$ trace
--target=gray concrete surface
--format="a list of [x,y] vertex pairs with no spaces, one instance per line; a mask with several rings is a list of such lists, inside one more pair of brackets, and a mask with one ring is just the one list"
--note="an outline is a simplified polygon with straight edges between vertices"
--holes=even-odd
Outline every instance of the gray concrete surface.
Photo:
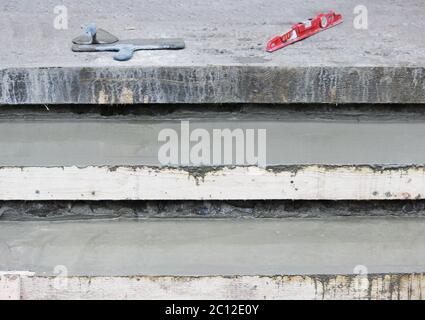
[[65,265],[68,275],[102,275],[106,276],[121,275],[252,275],[351,274],[356,270],[366,271],[370,273],[406,273],[423,272],[425,263],[425,220],[416,218],[392,219],[381,218],[377,219],[350,218],[325,220],[221,220],[151,221],[41,222],[2,222],[0,236],[0,271],[31,271],[41,275],[52,275],[56,271],[63,271]]
[[[213,164],[213,130],[223,130],[227,128],[231,130],[243,129],[245,142],[247,130],[255,130],[255,154],[258,154],[258,129],[266,129],[267,141],[265,148],[266,154],[266,162],[267,166],[320,164],[324,165],[395,165],[400,166],[424,164],[425,144],[425,121],[413,119],[394,121],[389,121],[376,119],[361,121],[355,119],[338,121],[334,120],[292,120],[288,119],[280,121],[266,120],[246,120],[230,121],[209,118],[204,120],[196,119],[189,120],[190,132],[198,128],[206,129],[210,135],[210,164]],[[47,120],[0,120],[0,166],[74,166],[109,165],[144,165],[161,166],[158,156],[158,150],[166,143],[157,140],[162,129],[173,129],[181,138],[181,122],[174,120],[152,121],[146,120],[100,119],[94,120],[71,119]],[[235,138],[232,142],[233,158],[233,165],[248,165],[245,150],[241,153]],[[239,151],[242,161],[235,161]],[[166,165],[177,166],[183,164],[179,162]],[[188,163],[182,163],[186,166],[195,165]],[[181,146],[176,146],[181,154]],[[198,142],[191,142],[192,147]]]
[[[353,25],[355,7],[360,4],[357,0],[336,1],[244,0],[231,1],[219,0],[211,3],[200,0],[176,0],[161,2],[124,0],[119,2],[108,0],[64,1],[60,3],[68,7],[68,30],[56,30],[53,26],[57,1],[21,0],[12,2],[0,0],[0,56],[0,104],[36,103],[200,103],[253,102],[276,103],[306,102],[333,103],[408,103],[425,103],[425,52],[422,45],[425,41],[423,33],[425,5],[422,0],[368,0],[361,3],[367,7],[369,24],[368,30],[356,30]],[[131,61],[123,63],[113,61],[111,53],[74,53],[70,51],[71,39],[80,33],[83,25],[93,20],[121,38],[184,37],[188,47],[183,51],[138,52]],[[292,24],[329,9],[336,10],[344,15],[345,21],[342,25],[273,54],[266,53],[264,49],[267,40],[276,35],[284,33]]]

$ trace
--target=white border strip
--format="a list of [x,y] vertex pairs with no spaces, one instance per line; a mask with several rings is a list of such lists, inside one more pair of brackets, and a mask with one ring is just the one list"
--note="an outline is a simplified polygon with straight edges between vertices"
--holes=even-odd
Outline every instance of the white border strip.
[[348,166],[340,167],[308,166],[295,169],[291,168],[275,170],[252,167],[244,167],[209,169],[202,176],[192,174],[184,169],[141,167],[103,167],[0,167],[0,200],[175,200],[215,199],[219,200],[234,199],[281,199],[340,200],[347,199],[360,200],[383,199],[425,199],[425,167],[420,167],[377,169],[366,166]]

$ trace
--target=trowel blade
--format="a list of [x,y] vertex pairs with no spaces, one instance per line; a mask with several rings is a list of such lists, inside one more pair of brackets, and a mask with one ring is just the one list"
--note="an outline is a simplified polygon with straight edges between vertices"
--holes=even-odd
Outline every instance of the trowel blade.
[[[98,28],[96,34],[96,39],[97,43],[95,44],[112,44],[118,42],[119,39],[104,29]],[[91,36],[84,34],[74,38],[72,42],[77,45],[94,45],[90,42],[92,41]]]

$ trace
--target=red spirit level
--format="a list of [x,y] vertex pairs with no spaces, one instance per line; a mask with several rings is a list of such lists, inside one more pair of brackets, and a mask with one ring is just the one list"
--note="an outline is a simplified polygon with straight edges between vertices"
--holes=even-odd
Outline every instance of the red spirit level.
[[314,18],[308,20],[294,25],[290,31],[281,36],[277,36],[268,42],[266,50],[269,52],[272,52],[285,47],[294,43],[300,41],[313,35],[319,32],[330,28],[343,22],[342,15],[332,11],[324,14],[320,14]]

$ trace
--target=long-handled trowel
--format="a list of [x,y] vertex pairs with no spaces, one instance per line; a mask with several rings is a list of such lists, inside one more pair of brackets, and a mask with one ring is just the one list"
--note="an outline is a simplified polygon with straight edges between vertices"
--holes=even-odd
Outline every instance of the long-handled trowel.
[[185,42],[181,39],[140,39],[120,40],[116,37],[103,29],[97,29],[95,24],[91,23],[86,28],[84,34],[74,39],[73,42],[72,50],[76,52],[95,52],[114,51],[118,52],[114,55],[114,59],[118,61],[126,61],[131,59],[135,51],[142,50],[170,50],[185,49]]

